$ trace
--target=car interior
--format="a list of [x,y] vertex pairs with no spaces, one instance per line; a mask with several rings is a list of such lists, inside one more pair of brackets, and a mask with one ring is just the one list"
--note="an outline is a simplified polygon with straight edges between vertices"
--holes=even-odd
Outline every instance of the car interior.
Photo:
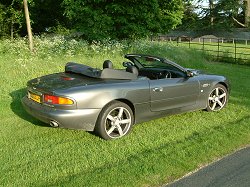
[[130,61],[128,62],[123,62],[123,67],[124,65],[125,69],[114,69],[113,63],[109,60],[105,60],[103,63],[103,68],[102,70],[90,67],[85,65],[72,62],[67,63],[65,67],[65,72],[68,73],[75,73],[94,78],[109,79],[121,79],[125,80],[146,79],[154,80],[159,79],[165,79],[180,78],[185,77],[188,75],[186,73],[175,67],[170,65],[165,65],[161,67],[151,67],[153,66],[144,67],[141,65]]
[[[186,75],[185,73],[181,71],[174,67],[171,68],[173,69],[167,68],[169,69],[161,68],[142,68],[136,67],[133,62],[123,62],[123,66],[126,67],[125,71],[128,72],[132,73],[140,78],[147,78],[153,80],[157,79],[174,78],[178,78],[185,77]],[[113,63],[109,60],[105,60],[103,64],[103,69],[108,68],[113,69]],[[121,70],[119,71],[123,71],[125,70]]]

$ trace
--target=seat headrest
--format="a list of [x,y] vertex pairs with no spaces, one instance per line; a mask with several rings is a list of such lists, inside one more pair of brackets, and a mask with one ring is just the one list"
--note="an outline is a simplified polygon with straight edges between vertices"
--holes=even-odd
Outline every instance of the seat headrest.
[[108,68],[113,68],[113,63],[109,60],[105,60],[103,64],[103,69]]
[[139,73],[137,68],[134,66],[129,66],[125,69],[127,70],[125,71],[135,74],[137,77]]

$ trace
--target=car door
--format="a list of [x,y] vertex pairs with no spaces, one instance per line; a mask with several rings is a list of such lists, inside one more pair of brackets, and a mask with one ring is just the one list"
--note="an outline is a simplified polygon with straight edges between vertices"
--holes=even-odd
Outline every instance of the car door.
[[151,111],[161,111],[165,110],[172,109],[189,106],[194,105],[196,104],[200,91],[200,86],[199,82],[195,76],[193,77],[168,78],[155,80],[151,80],[149,81],[150,85],[151,107]]

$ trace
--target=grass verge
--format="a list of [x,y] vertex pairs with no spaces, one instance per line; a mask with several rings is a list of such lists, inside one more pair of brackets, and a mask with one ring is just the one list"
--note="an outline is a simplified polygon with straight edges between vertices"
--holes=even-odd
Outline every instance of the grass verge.
[[[30,55],[28,51],[24,46],[25,42],[21,40],[15,41],[10,44],[5,41],[0,41],[0,72],[2,77],[0,97],[0,116],[1,120],[0,137],[0,166],[0,184],[4,186],[136,186],[157,186],[171,181],[199,167],[250,143],[250,92],[249,81],[250,67],[231,64],[216,63],[207,61],[201,53],[187,49],[174,47],[168,44],[140,41],[132,43],[114,43],[86,45],[84,42],[70,41],[70,44],[62,39],[49,40],[45,38],[36,40],[39,45],[36,55]],[[101,68],[104,59],[111,59],[117,68],[122,66],[123,54],[131,52],[147,53],[167,57],[187,67],[201,69],[211,73],[226,75],[230,79],[232,88],[231,95],[228,106],[220,112],[212,113],[201,111],[191,112],[167,117],[151,121],[134,126],[130,135],[119,140],[113,141],[105,141],[87,132],[63,129],[54,129],[28,115],[21,106],[20,99],[24,96],[26,80],[46,74],[61,71],[67,61],[76,61]]]

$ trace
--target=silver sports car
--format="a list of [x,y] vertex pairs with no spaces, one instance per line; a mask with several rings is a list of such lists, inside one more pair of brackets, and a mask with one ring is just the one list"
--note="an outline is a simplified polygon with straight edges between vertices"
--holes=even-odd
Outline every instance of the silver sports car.
[[72,62],[67,63],[64,72],[56,73],[29,80],[27,84],[27,95],[21,100],[26,111],[36,118],[54,127],[58,127],[74,129],[80,129],[88,131],[94,131],[101,137],[105,139],[112,139],[119,138],[129,133],[132,127],[135,123],[139,123],[171,114],[175,114],[200,109],[205,109],[208,111],[218,111],[225,107],[228,101],[229,93],[229,82],[224,76],[203,74],[200,70],[187,69],[169,60],[155,56],[138,54],[128,54],[124,56],[127,60],[123,63],[124,69],[114,69],[111,60],[106,60],[103,64],[103,69],[97,69],[85,65]]

